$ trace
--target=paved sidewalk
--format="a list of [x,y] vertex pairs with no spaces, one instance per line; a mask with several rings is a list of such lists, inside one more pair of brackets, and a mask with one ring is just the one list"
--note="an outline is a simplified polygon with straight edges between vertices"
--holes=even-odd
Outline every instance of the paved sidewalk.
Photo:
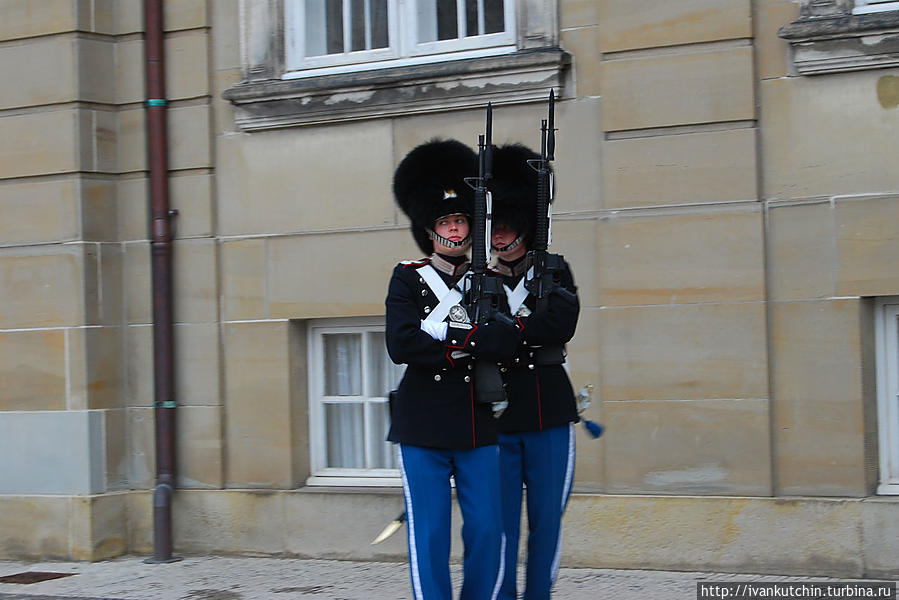
[[[0,561],[0,577],[27,572],[65,573],[74,575],[30,584],[0,583],[0,600],[292,600],[296,598],[315,598],[319,600],[408,600],[411,596],[407,564],[400,563],[362,562],[276,558],[221,557],[186,557],[178,563],[159,565],[145,564],[142,557],[127,557],[97,563]],[[692,600],[696,598],[696,582],[763,582],[852,581],[822,578],[652,571],[562,568],[556,585],[553,597],[560,600]],[[454,587],[458,595],[460,573],[458,565],[453,567]]]

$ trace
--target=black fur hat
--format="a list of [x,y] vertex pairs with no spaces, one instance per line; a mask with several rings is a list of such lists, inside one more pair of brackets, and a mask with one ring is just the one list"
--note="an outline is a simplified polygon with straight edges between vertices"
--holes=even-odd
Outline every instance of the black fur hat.
[[463,214],[470,217],[473,211],[473,190],[465,183],[464,178],[478,176],[477,155],[472,149],[459,141],[434,139],[418,146],[409,152],[396,169],[393,181],[393,192],[398,205],[411,221],[410,229],[416,242],[425,254],[432,254],[433,248],[429,231],[433,230],[435,222],[442,217],[453,214]]
[[529,165],[526,161],[539,159],[540,155],[521,144],[507,144],[495,149],[493,153],[493,183],[491,187],[493,201],[492,212],[494,225],[503,224],[515,230],[523,240],[528,249],[532,249],[535,235],[537,199],[538,195],[538,178],[536,170]]

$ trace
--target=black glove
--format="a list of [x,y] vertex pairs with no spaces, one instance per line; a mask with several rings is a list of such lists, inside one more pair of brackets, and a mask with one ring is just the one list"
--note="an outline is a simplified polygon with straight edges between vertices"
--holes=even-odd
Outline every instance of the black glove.
[[479,358],[494,361],[510,360],[515,357],[521,341],[520,331],[511,323],[495,320],[475,328],[467,340],[464,350]]

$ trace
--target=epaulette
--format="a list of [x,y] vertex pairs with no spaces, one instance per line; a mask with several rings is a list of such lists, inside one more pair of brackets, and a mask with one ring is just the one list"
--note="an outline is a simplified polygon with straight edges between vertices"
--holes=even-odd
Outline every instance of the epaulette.
[[423,266],[429,263],[431,259],[429,257],[417,260],[411,260],[401,261],[399,264],[403,266],[403,268],[410,266],[418,267]]

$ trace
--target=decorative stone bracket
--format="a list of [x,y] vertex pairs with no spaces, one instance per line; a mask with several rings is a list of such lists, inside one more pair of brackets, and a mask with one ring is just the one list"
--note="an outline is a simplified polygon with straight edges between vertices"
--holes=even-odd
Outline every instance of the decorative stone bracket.
[[853,15],[851,0],[803,0],[800,10],[800,18],[780,29],[777,35],[789,41],[793,49],[793,62],[799,74],[810,75],[892,67],[899,66],[899,10]]

